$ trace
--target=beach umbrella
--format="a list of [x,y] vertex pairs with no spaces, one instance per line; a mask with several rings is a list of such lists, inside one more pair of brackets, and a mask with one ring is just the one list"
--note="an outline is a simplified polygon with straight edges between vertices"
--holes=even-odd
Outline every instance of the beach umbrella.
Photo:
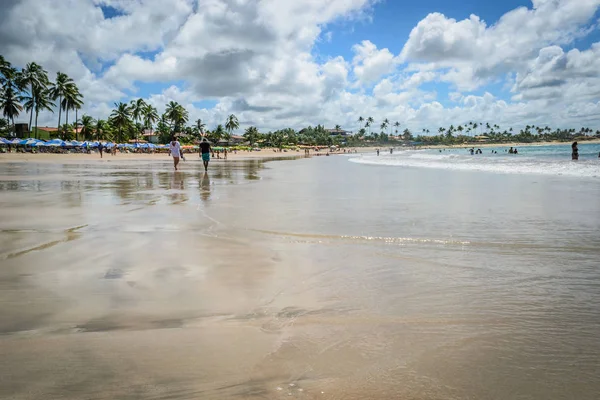
[[8,140],[4,138],[0,138],[0,144],[12,144],[11,141]]
[[95,148],[99,146],[98,142],[93,142],[85,141],[80,144],[80,147],[86,148],[89,145],[90,148]]
[[10,144],[15,145],[19,144],[22,139],[16,138],[14,140],[13,138],[10,142]]
[[59,146],[63,147],[67,145],[66,144],[63,140],[59,139],[53,139],[45,143],[45,146],[54,146],[58,147]]
[[147,148],[154,149],[158,147],[154,144],[150,143],[149,143],[147,144]]
[[36,144],[38,141],[39,140],[32,138],[28,138],[30,139],[25,139],[20,141],[18,144],[21,145],[27,145],[31,146]]

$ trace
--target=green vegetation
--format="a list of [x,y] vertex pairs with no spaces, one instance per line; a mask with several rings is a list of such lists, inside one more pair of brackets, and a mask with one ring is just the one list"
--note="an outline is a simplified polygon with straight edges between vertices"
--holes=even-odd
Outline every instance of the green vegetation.
[[[83,107],[83,97],[74,81],[61,71],[57,73],[55,81],[51,82],[46,71],[39,65],[33,62],[28,64],[20,72],[0,55],[0,107],[3,116],[0,120],[0,135],[7,135],[14,131],[14,120],[23,112],[29,113],[29,124],[31,137],[47,139],[59,136],[63,139],[127,141],[145,138],[141,136],[144,131],[153,131],[161,143],[167,143],[175,134],[183,144],[193,143],[205,135],[212,143],[239,143],[231,137],[240,126],[238,119],[233,113],[227,117],[225,123],[217,125],[212,131],[207,129],[201,118],[188,125],[189,113],[181,104],[173,101],[168,103],[163,114],[159,115],[157,109],[142,99],[133,100],[129,103],[117,102],[108,120],[96,119],[88,115],[83,115],[79,118],[78,111]],[[321,125],[309,126],[298,131],[289,128],[261,133],[257,127],[251,126],[245,129],[243,143],[250,146],[286,148],[299,145],[316,146],[366,146],[411,144],[434,145],[454,145],[484,143],[532,142],[584,140],[596,136],[600,137],[600,131],[593,132],[590,128],[572,129],[558,129],[529,125],[516,133],[512,128],[504,129],[495,124],[474,122],[463,125],[438,128],[438,135],[431,135],[429,129],[425,129],[415,138],[412,132],[406,128],[402,131],[400,121],[392,122],[385,117],[380,121],[378,134],[375,119],[370,116],[366,118],[360,116],[358,120],[359,130],[353,134],[342,131],[341,125],[336,125],[332,132]],[[37,127],[38,116],[41,111],[54,111],[58,109],[58,131],[50,133]],[[75,111],[75,121],[69,124],[69,111]]]

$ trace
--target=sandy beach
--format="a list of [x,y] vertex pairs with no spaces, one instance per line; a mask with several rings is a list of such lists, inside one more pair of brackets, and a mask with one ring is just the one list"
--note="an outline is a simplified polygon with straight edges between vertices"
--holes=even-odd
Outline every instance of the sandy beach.
[[2,155],[0,166],[0,290],[0,398],[21,399],[258,399],[467,399],[512,400],[516,398],[594,400],[600,390],[598,333],[600,329],[598,274],[600,218],[599,187],[595,178],[437,170],[358,164],[347,156],[270,160],[275,153],[259,152],[254,159],[216,161],[205,175],[199,162],[185,162],[181,171],[173,172],[168,155],[117,155],[104,161],[85,155]]

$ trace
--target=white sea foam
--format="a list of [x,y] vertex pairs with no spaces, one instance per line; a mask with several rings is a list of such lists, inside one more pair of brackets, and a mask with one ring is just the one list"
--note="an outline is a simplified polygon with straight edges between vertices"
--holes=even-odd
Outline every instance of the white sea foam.
[[380,156],[366,155],[350,158],[351,162],[370,165],[378,165],[398,167],[426,168],[467,171],[475,171],[516,174],[534,174],[579,177],[596,178],[600,177],[600,159],[581,160],[574,162],[568,158],[560,159],[545,157],[500,154],[471,156],[462,154],[434,153],[430,151],[400,151],[392,155],[384,153]]

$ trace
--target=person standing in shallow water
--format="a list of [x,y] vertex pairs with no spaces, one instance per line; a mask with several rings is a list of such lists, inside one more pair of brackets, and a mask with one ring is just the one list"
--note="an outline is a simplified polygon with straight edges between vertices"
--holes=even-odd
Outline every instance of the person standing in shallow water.
[[173,138],[169,145],[169,149],[174,162],[174,167],[176,171],[178,170],[177,166],[178,166],[180,158],[181,151],[181,147],[179,142],[177,141],[175,137],[173,137]]
[[579,143],[575,142],[572,145],[572,160],[578,160],[578,144]]
[[210,159],[210,156],[211,148],[210,144],[206,138],[203,138],[199,145],[200,149],[200,154],[204,165],[205,171],[207,171]]

